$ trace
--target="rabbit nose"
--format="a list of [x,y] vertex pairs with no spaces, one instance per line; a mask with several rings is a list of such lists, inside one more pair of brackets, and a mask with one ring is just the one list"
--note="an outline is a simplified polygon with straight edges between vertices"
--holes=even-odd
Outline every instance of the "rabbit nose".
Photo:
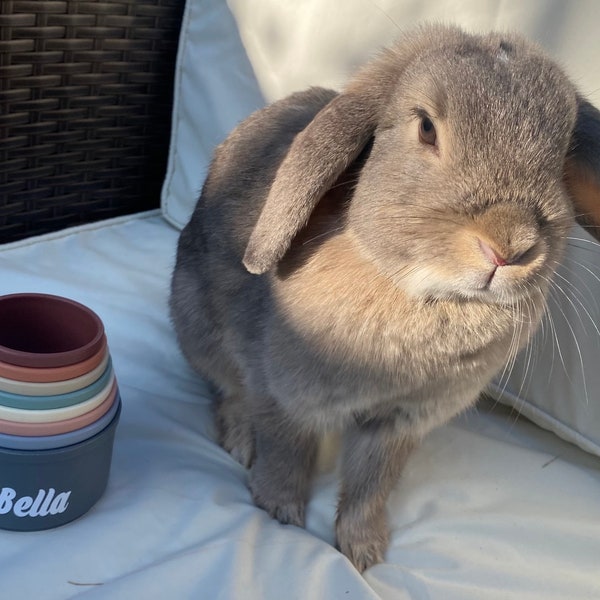
[[496,267],[506,266],[519,264],[525,262],[529,254],[531,254],[535,246],[535,243],[528,248],[522,251],[516,251],[509,254],[506,254],[495,248],[490,244],[480,238],[478,238],[480,248],[484,256]]
[[524,265],[535,259],[540,250],[539,245],[534,243],[524,249],[516,250],[508,253],[504,253],[493,247],[490,243],[478,238],[480,248],[482,253],[494,267],[506,267],[512,265]]
[[479,246],[481,250],[484,255],[490,262],[496,266],[505,266],[509,264],[509,262],[499,251],[495,249],[490,245],[479,238]]
[[518,206],[510,202],[497,202],[475,218],[478,230],[475,235],[479,244],[479,250],[488,263],[496,268],[514,265],[525,265],[535,259],[541,249],[540,243],[541,239],[534,212],[526,207]]

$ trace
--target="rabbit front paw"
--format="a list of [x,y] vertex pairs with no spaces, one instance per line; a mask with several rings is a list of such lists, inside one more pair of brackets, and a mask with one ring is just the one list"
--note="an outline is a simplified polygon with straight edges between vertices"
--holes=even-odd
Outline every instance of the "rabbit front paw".
[[263,509],[273,518],[283,524],[290,524],[303,527],[305,522],[305,500],[295,497],[295,495],[280,489],[279,490],[267,489],[263,486],[257,484],[256,479],[251,476],[249,486],[254,502],[258,507]]
[[340,514],[336,521],[336,527],[337,547],[352,563],[359,572],[364,571],[375,564],[383,562],[385,553],[389,543],[389,534],[386,521],[383,516],[366,520],[358,520],[348,515]]

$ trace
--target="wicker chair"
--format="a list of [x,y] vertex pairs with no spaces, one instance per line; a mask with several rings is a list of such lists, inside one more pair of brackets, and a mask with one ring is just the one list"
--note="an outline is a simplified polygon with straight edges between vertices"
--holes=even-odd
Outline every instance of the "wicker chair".
[[6,242],[79,224],[157,207],[167,159],[174,68],[178,37],[184,3],[179,0],[0,0],[0,242]]

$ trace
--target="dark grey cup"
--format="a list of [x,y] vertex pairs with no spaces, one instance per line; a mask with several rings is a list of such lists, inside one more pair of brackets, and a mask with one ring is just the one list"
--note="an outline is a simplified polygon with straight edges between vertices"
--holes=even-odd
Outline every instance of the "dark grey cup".
[[33,531],[47,529],[63,525],[83,515],[98,501],[106,489],[111,463],[114,438],[121,411],[120,396],[115,401],[119,403],[118,411],[107,427],[92,437],[79,443],[56,449],[36,451],[23,451],[0,448],[0,528],[21,531]]

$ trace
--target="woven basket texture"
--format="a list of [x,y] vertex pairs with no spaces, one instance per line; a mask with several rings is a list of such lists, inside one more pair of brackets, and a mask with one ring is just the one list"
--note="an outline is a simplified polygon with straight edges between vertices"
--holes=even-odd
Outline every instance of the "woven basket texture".
[[184,4],[183,0],[114,0],[90,1],[0,0],[0,242],[11,241],[73,225],[158,207],[161,186],[166,167],[172,105],[173,79],[178,37]]

